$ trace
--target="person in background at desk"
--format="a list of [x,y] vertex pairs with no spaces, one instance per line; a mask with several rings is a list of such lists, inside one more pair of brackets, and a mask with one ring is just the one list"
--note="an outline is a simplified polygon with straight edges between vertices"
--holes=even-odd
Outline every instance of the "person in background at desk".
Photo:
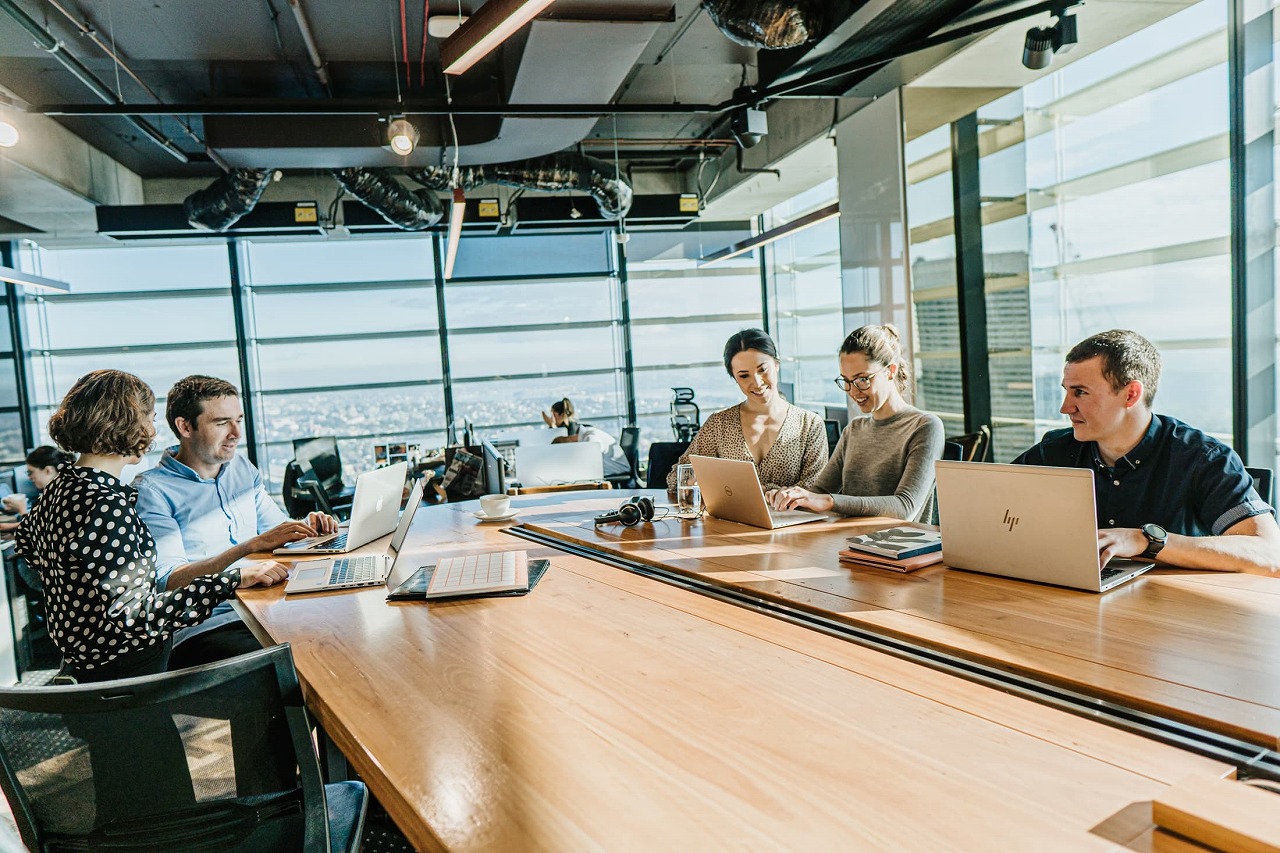
[[1076,345],[1066,356],[1062,384],[1066,395],[1060,411],[1070,417],[1071,427],[1047,432],[1040,442],[1016,458],[1013,463],[1090,469],[1094,472],[1099,548],[1103,565],[1112,558],[1143,556],[1171,566],[1211,570],[1280,572],[1280,530],[1271,507],[1258,495],[1240,457],[1229,446],[1173,418],[1151,412],[1161,369],[1160,354],[1148,340],[1131,330],[1111,330],[1093,336]]
[[603,472],[605,476],[624,475],[630,473],[630,465],[617,440],[606,432],[588,424],[584,424],[577,421],[573,404],[567,397],[551,405],[550,411],[542,411],[543,420],[553,429],[566,428],[567,434],[553,439],[552,443],[592,442],[600,445],[603,458]]
[[[58,474],[58,470],[61,466],[74,460],[75,456],[48,445],[34,448],[26,457],[26,474],[39,493],[43,492]],[[0,499],[0,508],[20,518],[28,513],[39,497],[32,500],[29,507],[27,495],[16,493]],[[0,522],[0,532],[13,531],[18,523],[14,522]]]
[[[734,334],[726,343],[723,355],[726,372],[736,380],[745,398],[743,402],[710,415],[703,424],[690,446],[679,459],[679,464],[689,463],[689,456],[696,455],[754,462],[761,483],[766,490],[796,486],[808,487],[828,461],[825,426],[821,416],[790,404],[778,392],[779,361],[776,345],[768,334],[758,329],[747,329]],[[674,492],[676,485],[676,470],[674,466],[667,478],[668,490]]]
[[894,325],[866,325],[849,334],[841,346],[839,360],[841,375],[834,380],[867,417],[853,418],[840,437],[830,461],[815,478],[812,491],[798,486],[776,490],[768,496],[775,510],[803,508],[821,512],[833,511],[849,516],[883,516],[913,521],[931,520],[935,481],[934,462],[941,458],[944,445],[944,427],[939,417],[919,410],[907,403],[903,395],[910,389],[909,368],[903,356],[899,334]]
[[42,497],[20,523],[16,534],[17,550],[39,571],[46,591],[49,632],[63,659],[62,675],[86,682],[158,673],[166,670],[172,631],[205,620],[217,604],[231,597],[238,587],[274,584],[286,575],[279,566],[230,569],[226,563],[210,565],[181,588],[165,591],[157,587],[154,540],[134,509],[136,493],[119,479],[125,465],[138,463],[154,441],[154,393],[137,376],[113,370],[97,370],[78,379],[48,422],[48,433],[61,447],[79,454],[75,464],[64,464]]
[[[291,521],[266,492],[261,474],[251,462],[236,453],[242,435],[243,411],[235,386],[218,378],[195,375],[180,379],[167,394],[166,419],[180,443],[165,450],[157,466],[140,474],[134,484],[138,492],[138,512],[155,539],[158,557],[157,583],[168,590],[178,589],[217,566],[226,567],[254,552],[268,552],[286,543],[339,529],[337,519],[314,511],[305,522]],[[260,644],[227,602],[215,609],[209,620],[175,634],[171,665],[174,669],[194,666],[261,649]],[[285,568],[277,562],[266,562],[281,573]]]

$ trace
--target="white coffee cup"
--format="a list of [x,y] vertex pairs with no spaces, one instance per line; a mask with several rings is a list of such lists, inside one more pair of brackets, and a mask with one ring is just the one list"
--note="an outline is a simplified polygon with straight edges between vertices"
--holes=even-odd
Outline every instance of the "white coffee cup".
[[506,515],[510,509],[510,497],[505,495],[495,495],[484,495],[479,499],[484,514],[490,516],[499,516]]

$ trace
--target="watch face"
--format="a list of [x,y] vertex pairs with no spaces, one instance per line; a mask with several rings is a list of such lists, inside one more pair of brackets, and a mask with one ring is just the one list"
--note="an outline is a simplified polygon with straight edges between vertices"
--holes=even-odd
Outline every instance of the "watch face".
[[1153,523],[1149,523],[1142,526],[1142,531],[1150,540],[1162,542],[1167,539],[1168,532],[1159,525]]

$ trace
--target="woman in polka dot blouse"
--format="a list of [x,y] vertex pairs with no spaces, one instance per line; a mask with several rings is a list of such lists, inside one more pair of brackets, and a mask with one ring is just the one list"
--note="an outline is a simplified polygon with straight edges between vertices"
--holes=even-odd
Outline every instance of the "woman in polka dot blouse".
[[119,479],[125,465],[137,463],[154,441],[154,393],[133,374],[101,369],[78,379],[48,423],[48,433],[63,449],[80,454],[75,463],[64,464],[35,507],[23,519],[16,532],[17,549],[39,573],[44,583],[49,634],[63,655],[63,673],[83,683],[157,673],[166,669],[172,631],[198,623],[240,586],[268,585],[284,577],[283,569],[226,569],[197,578],[186,586],[165,593],[155,586],[155,543],[134,509],[136,492]]

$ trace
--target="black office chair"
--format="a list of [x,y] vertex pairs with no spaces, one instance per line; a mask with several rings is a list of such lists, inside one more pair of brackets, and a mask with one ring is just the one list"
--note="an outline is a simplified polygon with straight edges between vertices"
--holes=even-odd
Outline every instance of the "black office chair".
[[343,469],[336,436],[320,436],[293,440],[295,457],[307,478],[315,480],[320,483],[331,505],[340,513],[349,514],[354,495],[354,487],[347,487],[343,481]]
[[308,488],[301,465],[295,459],[286,464],[281,490],[281,495],[287,514],[292,518],[303,518],[310,512],[318,509],[313,492]]
[[960,445],[962,449],[961,461],[986,462],[990,451],[992,435],[988,425],[982,425],[977,432],[953,436],[948,436],[946,440]]
[[947,461],[964,461],[964,447],[960,443],[950,440],[945,440],[943,451],[942,460]]
[[158,675],[74,686],[0,690],[0,782],[24,843],[30,850],[195,851],[355,851],[360,847],[369,792],[361,781],[324,785],[288,644],[207,665]]
[[629,464],[629,472],[625,474],[611,475],[606,478],[616,487],[623,488],[634,488],[639,482],[638,452],[639,436],[639,427],[624,427],[621,431],[618,441],[619,446]]
[[1255,489],[1263,500],[1274,507],[1273,477],[1273,470],[1268,468],[1246,467],[1246,472],[1252,477]]
[[666,479],[669,473],[691,442],[656,442],[650,445],[648,464],[646,476],[646,488],[655,489],[667,489]]
[[686,387],[672,387],[673,397],[670,405],[671,421],[674,436],[677,442],[691,442],[696,435],[700,428],[700,409],[693,401],[695,394],[694,389]]

